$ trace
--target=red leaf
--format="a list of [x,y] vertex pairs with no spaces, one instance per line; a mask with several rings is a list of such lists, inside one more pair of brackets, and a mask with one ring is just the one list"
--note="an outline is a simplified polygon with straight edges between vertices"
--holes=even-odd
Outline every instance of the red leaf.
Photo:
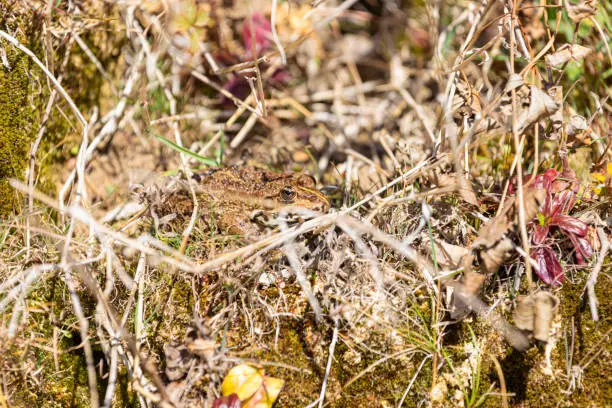
[[568,158],[565,154],[564,157],[562,155],[562,171],[560,175],[560,178],[555,181],[552,186],[552,192],[553,194],[569,188],[571,188],[577,194],[579,187],[579,182],[577,178],[576,174],[569,166]]
[[559,193],[555,194],[552,201],[551,210],[551,215],[562,214],[568,214],[570,209],[572,208],[576,201],[576,193],[571,190],[566,190]]
[[241,408],[242,404],[237,394],[232,394],[228,396],[223,396],[215,399],[213,403],[213,408]]
[[[264,17],[261,13],[256,12],[250,17],[252,18],[247,17],[244,22],[242,31],[243,41],[247,53],[249,57],[245,59],[249,59],[252,58],[252,41],[254,38],[256,52],[259,53],[269,47],[271,43],[271,25],[269,20]],[[251,25],[254,32],[254,37],[251,33]]]
[[573,244],[576,251],[576,258],[578,264],[583,264],[585,258],[590,258],[593,254],[593,250],[589,241],[585,238],[577,236],[573,234],[568,234],[569,237]]
[[549,188],[555,180],[559,177],[560,173],[556,170],[554,168],[550,168],[546,170],[545,170],[543,174],[541,176],[537,176],[535,177],[541,177],[542,180],[545,185]]
[[[544,173],[536,175],[536,176],[532,184],[526,185],[532,178],[532,174],[528,174],[523,176],[523,183],[526,188],[533,188],[550,190],[553,182],[558,176],[559,172],[552,168],[545,170]],[[516,176],[511,181],[509,186],[508,193],[512,195],[516,193]]]
[[588,232],[588,228],[587,224],[580,220],[572,216],[566,215],[554,215],[550,220],[550,225],[555,225],[559,227],[569,234],[565,235],[576,235],[580,237],[584,237]]
[[533,232],[532,241],[534,244],[539,245],[543,244],[546,239],[548,236],[550,228],[547,221],[546,225],[542,226],[538,224],[539,225],[534,225],[534,229]]
[[552,285],[558,285],[564,280],[564,272],[557,258],[551,249],[545,245],[540,247],[536,248],[532,256],[538,262],[539,268],[537,274],[540,279],[547,284]]

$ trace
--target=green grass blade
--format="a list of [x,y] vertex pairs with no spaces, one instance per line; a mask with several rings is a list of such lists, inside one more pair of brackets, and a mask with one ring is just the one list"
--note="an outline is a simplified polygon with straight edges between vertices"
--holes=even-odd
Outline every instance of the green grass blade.
[[185,148],[180,146],[173,142],[160,135],[150,132],[151,135],[157,139],[171,148],[181,153],[183,153],[203,163],[208,166],[215,167],[219,165],[218,161],[210,158],[201,156]]

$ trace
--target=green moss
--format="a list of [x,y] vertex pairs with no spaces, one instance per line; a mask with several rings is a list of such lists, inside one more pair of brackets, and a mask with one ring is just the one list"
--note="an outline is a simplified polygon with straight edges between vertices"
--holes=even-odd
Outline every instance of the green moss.
[[[544,361],[544,346],[533,347],[526,353],[512,351],[501,361],[509,392],[516,394],[510,401],[516,405],[546,407],[594,406],[600,402],[612,400],[612,370],[609,363],[612,349],[608,338],[612,323],[610,317],[612,310],[612,303],[608,294],[604,282],[600,281],[596,287],[596,292],[599,302],[600,322],[594,322],[583,294],[585,281],[575,278],[576,282],[567,281],[557,294],[560,300],[559,315],[560,326],[556,345],[551,356],[553,375],[545,374],[542,368]],[[580,365],[584,367],[591,357],[595,356],[582,374],[583,387],[568,391],[570,380],[567,376],[568,357],[572,340],[572,332],[574,332],[574,343],[572,365]],[[586,272],[581,271],[576,275],[586,280]]]
[[[282,407],[304,407],[318,398],[324,377],[333,329],[328,325],[317,325],[309,319],[294,320],[288,319],[281,321],[277,337],[274,330],[258,340],[258,347],[252,347],[248,339],[247,324],[241,318],[233,320],[228,332],[228,347],[241,356],[262,362],[273,362],[277,365],[264,365],[267,374],[285,380],[285,385],[275,406]],[[341,329],[335,351],[326,391],[326,401],[332,407],[396,406],[406,389],[424,356],[419,353],[415,354],[409,353],[391,358],[384,358],[398,352],[397,345],[390,342],[385,329],[372,328],[364,342],[370,349],[358,348],[358,362],[347,345],[347,341],[355,347],[354,342],[347,338],[345,329]],[[425,364],[415,381],[404,406],[417,406],[410,401],[419,401],[428,394],[431,364]],[[283,289],[284,300],[289,304],[307,306],[297,285],[291,285]],[[276,288],[272,287],[264,291],[267,298],[272,304],[279,295]],[[304,316],[304,311],[296,311],[297,315]],[[284,368],[290,365],[293,369]]]
[[[51,94],[52,87],[38,66],[28,56],[2,39],[0,46],[6,53],[8,65],[0,64],[0,217],[19,212],[20,196],[7,184],[10,178],[24,179],[29,161],[29,152],[41,126],[46,106]],[[73,43],[65,41],[53,48],[56,76],[63,67],[63,86],[83,113],[89,112],[92,105],[101,105],[102,110],[107,108],[100,102],[102,98],[110,96],[112,91],[105,86],[106,81],[83,51]],[[72,148],[80,145],[81,136],[80,129],[64,117],[57,109],[53,109],[46,122],[44,134],[37,152],[36,163],[37,189],[47,192],[54,191],[57,175],[51,168],[54,163],[70,158]],[[32,13],[27,15],[18,10],[12,10],[13,4],[0,1],[3,8],[0,14],[0,28],[15,35],[18,41],[35,54],[40,60],[45,61],[41,25],[42,14]],[[98,58],[107,71],[111,72],[118,59],[123,39],[110,30],[93,30],[81,33],[81,38]],[[63,99],[57,95],[54,102],[65,112]],[[69,63],[60,68],[66,52],[70,52]],[[112,106],[116,102],[114,97],[104,99]]]
[[[6,52],[9,67],[0,64],[0,216],[7,215],[16,209],[19,197],[9,185],[9,179],[14,177],[22,179],[28,162],[28,153],[36,132],[39,119],[31,100],[34,85],[31,82],[31,72],[34,68],[28,56],[3,41],[2,46]],[[17,39],[23,43],[27,39],[24,34],[20,34]]]

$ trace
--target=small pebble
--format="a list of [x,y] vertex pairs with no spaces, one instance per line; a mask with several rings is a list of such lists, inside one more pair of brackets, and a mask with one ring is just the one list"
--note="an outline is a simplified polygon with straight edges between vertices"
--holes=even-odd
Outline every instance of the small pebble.
[[293,159],[295,162],[302,163],[307,162],[310,158],[310,157],[307,152],[300,150],[293,153]]

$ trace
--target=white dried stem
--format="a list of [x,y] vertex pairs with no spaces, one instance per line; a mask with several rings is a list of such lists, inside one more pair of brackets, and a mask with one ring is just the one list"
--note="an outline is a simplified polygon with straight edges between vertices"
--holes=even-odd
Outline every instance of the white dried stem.
[[278,0],[272,0],[271,21],[271,29],[273,40],[280,54],[281,58],[281,64],[286,66],[287,61],[285,52],[278,36],[276,28],[276,17],[278,2]]
[[595,287],[600,272],[606,257],[610,249],[610,242],[609,238],[601,226],[597,228],[597,233],[601,243],[601,248],[597,260],[597,262],[589,275],[587,283],[585,288],[588,295],[588,299],[589,307],[593,321],[599,321],[598,307],[598,302],[595,291]]

